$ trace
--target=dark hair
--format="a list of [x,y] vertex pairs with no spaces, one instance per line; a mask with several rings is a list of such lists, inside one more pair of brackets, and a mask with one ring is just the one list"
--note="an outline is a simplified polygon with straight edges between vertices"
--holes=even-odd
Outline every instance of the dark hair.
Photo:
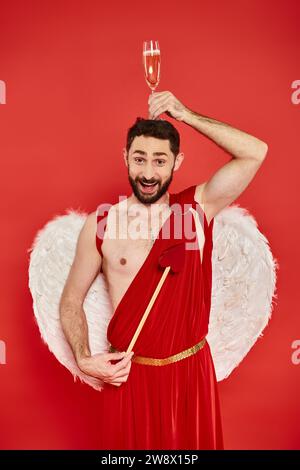
[[127,152],[128,152],[133,141],[136,136],[149,136],[154,137],[160,139],[169,140],[170,147],[171,151],[175,156],[179,153],[180,143],[180,136],[176,128],[169,122],[165,120],[154,120],[146,119],[138,117],[135,122],[133,126],[128,129],[126,147]]

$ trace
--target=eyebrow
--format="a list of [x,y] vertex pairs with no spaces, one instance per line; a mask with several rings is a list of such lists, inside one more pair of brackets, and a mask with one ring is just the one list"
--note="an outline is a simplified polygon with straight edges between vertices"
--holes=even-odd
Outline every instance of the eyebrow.
[[[155,152],[154,151],[153,156],[169,156],[164,152]],[[141,155],[146,155],[146,152],[136,149],[138,150],[136,150],[132,153],[137,153]]]

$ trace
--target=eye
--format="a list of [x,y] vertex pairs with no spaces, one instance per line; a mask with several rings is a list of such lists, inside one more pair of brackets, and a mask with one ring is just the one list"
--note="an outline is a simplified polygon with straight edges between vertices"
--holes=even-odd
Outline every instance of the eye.
[[140,157],[135,157],[135,159],[134,159],[136,163],[141,164],[139,163],[143,162],[143,159]]
[[158,159],[157,162],[159,166],[163,166],[165,164],[165,160],[161,159]]

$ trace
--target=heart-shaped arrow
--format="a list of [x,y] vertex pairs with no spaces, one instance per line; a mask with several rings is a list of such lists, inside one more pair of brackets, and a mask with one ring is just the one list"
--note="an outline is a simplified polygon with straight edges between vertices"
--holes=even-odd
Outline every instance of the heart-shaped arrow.
[[159,264],[163,269],[169,266],[171,271],[175,273],[179,272],[182,268],[184,263],[185,257],[185,242],[181,241],[175,245],[173,245],[164,250],[159,257]]

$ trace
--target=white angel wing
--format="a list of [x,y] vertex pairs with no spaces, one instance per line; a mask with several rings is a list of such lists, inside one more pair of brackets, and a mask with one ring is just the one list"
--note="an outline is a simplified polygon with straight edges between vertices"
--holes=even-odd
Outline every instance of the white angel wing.
[[[212,275],[212,297],[208,338],[214,362],[218,381],[225,379],[247,354],[267,324],[271,316],[273,299],[275,290],[277,262],[272,256],[267,240],[258,229],[256,222],[246,209],[240,208],[236,205],[232,205],[219,213],[215,218],[213,232]],[[29,267],[29,286],[33,299],[33,307],[35,316],[42,338],[56,357],[71,373],[97,390],[102,390],[103,385],[101,381],[86,375],[79,370],[70,347],[62,331],[59,316],[59,301],[70,268],[74,258],[77,240],[87,214],[69,210],[67,215],[57,217],[49,222],[38,232],[32,246]],[[104,277],[99,272],[86,297],[84,306],[89,328],[89,342],[92,354],[107,351],[109,346],[106,335],[108,324],[112,314],[112,309]]]
[[[68,210],[67,215],[57,216],[49,222],[37,233],[32,246],[27,252],[31,252],[29,264],[29,286],[33,300],[33,308],[35,316],[42,338],[56,358],[73,374],[74,379],[79,378],[97,390],[102,390],[103,382],[85,374],[78,368],[71,349],[64,335],[59,318],[59,301],[71,266],[74,258],[78,236],[88,214]],[[92,354],[108,351],[109,345],[106,336],[107,326],[112,314],[112,308],[103,274],[99,273],[88,292],[83,306],[87,318],[89,334],[89,343]]]
[[277,260],[273,258],[267,239],[258,229],[256,221],[245,209],[233,205],[224,209],[215,217],[213,231],[212,274],[212,294],[209,330],[207,338],[210,345],[216,372],[217,380],[220,381],[229,376],[233,369],[238,366],[254,344],[266,326],[271,316],[275,296],[276,278],[276,270],[279,266]]

